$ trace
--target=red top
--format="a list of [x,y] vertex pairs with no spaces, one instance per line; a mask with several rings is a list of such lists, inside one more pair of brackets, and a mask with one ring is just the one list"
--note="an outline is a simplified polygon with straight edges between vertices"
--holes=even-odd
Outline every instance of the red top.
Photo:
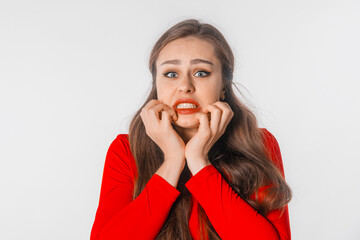
[[[177,189],[160,176],[155,173],[148,182],[143,190],[136,199],[132,201],[135,174],[137,174],[136,164],[129,147],[128,134],[119,134],[109,147],[105,161],[99,203],[91,232],[90,240],[155,239],[160,231],[169,213],[170,209],[180,193]],[[193,206],[189,222],[189,227],[193,239],[199,239],[198,232],[198,223],[197,208],[199,204],[203,207],[209,219],[219,236],[224,240],[245,239],[260,240],[271,239],[291,240],[288,210],[287,204],[284,213],[280,218],[280,210],[272,210],[265,218],[240,197],[228,184],[213,165],[208,165],[202,169],[188,180],[185,185],[192,195]],[[280,150],[277,140],[267,129],[263,128],[264,140],[268,150],[270,150],[272,159],[279,168],[284,176],[284,172]]]

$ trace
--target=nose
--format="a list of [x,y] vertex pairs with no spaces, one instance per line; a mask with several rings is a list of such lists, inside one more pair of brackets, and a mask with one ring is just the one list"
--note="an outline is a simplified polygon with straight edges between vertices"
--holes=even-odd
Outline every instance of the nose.
[[187,75],[184,75],[181,80],[178,87],[178,91],[182,92],[183,93],[190,93],[194,92],[195,89],[193,84],[192,81],[191,77]]

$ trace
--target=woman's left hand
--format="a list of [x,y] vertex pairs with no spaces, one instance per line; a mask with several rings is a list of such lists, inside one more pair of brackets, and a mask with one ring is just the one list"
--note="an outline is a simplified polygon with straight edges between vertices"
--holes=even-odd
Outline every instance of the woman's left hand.
[[[225,102],[218,101],[213,104],[209,105],[202,110],[204,112],[198,112],[195,116],[198,120],[200,124],[197,132],[187,143],[185,147],[185,156],[190,172],[194,175],[203,168],[211,164],[208,158],[208,153],[217,140],[223,135],[227,126],[232,118],[234,114],[232,110],[229,105]],[[208,112],[210,112],[210,122],[208,116]]]

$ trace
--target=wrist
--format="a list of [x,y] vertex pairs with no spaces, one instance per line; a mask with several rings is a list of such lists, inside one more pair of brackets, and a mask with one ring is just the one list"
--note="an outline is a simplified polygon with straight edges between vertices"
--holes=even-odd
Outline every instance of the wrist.
[[205,167],[211,165],[211,162],[206,158],[207,159],[204,158],[200,159],[195,159],[197,160],[192,159],[191,161],[187,160],[187,164],[189,168],[192,173],[192,175],[194,175]]
[[164,160],[177,161],[181,161],[185,160],[185,156],[182,154],[164,154]]
[[184,157],[180,155],[164,155],[164,163],[162,164],[166,164],[166,165],[174,167],[183,166],[185,165],[185,157]]

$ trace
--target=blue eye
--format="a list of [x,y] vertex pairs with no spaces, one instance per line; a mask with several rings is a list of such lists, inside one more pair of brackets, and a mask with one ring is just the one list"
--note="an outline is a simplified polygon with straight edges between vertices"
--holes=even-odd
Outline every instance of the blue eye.
[[[211,72],[203,71],[199,71],[195,73],[195,76],[200,77],[205,77],[209,75],[210,73]],[[163,74],[166,77],[173,78],[178,76],[176,72],[170,71]],[[200,75],[198,74],[199,72],[200,74]]]
[[167,75],[169,74],[174,74],[178,75],[174,72],[169,72],[162,74],[166,77],[170,77],[171,78],[176,77],[172,75],[172,76]]
[[[204,77],[208,75],[209,75],[210,72],[204,71],[198,71],[195,75],[195,77],[197,73],[204,73],[199,76],[198,74],[199,77]],[[205,72],[205,76],[204,74]]]

